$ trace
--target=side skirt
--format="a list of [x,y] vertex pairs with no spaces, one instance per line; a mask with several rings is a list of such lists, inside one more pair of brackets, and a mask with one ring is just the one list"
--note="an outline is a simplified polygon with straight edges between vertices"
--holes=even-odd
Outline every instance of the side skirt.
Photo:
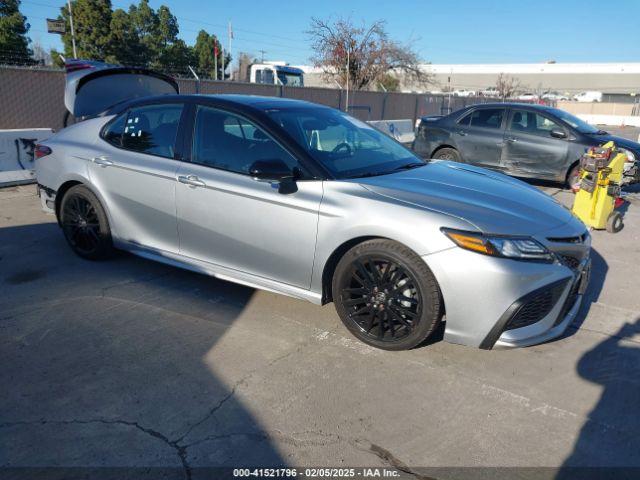
[[289,296],[295,298],[305,300],[318,305],[322,304],[320,293],[279,282],[270,279],[211,263],[206,262],[178,254],[150,248],[134,243],[114,239],[115,247],[128,251],[138,256],[176,267],[211,276],[227,281],[258,289]]

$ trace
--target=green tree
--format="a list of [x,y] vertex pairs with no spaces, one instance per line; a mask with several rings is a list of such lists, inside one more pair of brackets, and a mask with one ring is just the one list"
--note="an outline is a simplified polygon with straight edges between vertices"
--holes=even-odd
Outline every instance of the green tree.
[[179,31],[178,23],[176,18],[167,6],[163,5],[159,7],[157,14],[158,20],[158,30],[156,34],[158,37],[158,42],[165,48],[176,42]]
[[143,65],[148,61],[142,50],[141,41],[128,13],[121,9],[116,9],[111,15],[109,53],[105,60],[111,63],[116,63],[126,65]]
[[131,5],[129,8],[129,15],[131,23],[140,45],[140,55],[147,59],[147,63],[151,66],[155,66],[162,47],[159,31],[159,20],[158,16],[147,0],[140,0],[138,5]]
[[23,64],[32,62],[31,58],[32,52],[29,47],[30,39],[26,36],[30,26],[26,21],[26,17],[19,12],[20,0],[0,0],[0,60],[2,63]]
[[[73,20],[78,58],[98,60],[105,60],[109,53],[111,41],[111,34],[110,29],[112,14],[111,0],[74,0],[71,4],[73,15]],[[62,37],[66,58],[73,58],[72,40],[68,10],[66,6],[61,8],[61,18],[65,20],[66,26],[66,32]]]
[[174,43],[170,45],[162,51],[159,61],[162,70],[169,73],[184,75],[190,75],[189,66],[198,64],[195,58],[194,48],[190,47],[181,39],[177,39]]
[[[214,35],[211,35],[204,30],[199,31],[194,48],[194,53],[199,72],[208,77],[222,79],[222,48],[220,43]],[[225,54],[225,71],[231,60],[231,55]],[[217,62],[214,56],[217,50]],[[217,76],[215,70],[216,62],[217,64]]]

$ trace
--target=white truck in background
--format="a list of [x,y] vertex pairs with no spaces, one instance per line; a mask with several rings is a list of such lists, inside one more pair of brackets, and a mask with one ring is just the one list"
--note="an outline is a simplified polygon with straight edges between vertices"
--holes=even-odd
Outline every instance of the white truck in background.
[[304,73],[302,69],[289,66],[286,62],[273,62],[255,63],[249,66],[249,83],[291,86],[300,87],[304,86]]
[[573,97],[575,101],[580,102],[601,102],[603,98],[603,93],[599,91],[586,91],[578,94]]

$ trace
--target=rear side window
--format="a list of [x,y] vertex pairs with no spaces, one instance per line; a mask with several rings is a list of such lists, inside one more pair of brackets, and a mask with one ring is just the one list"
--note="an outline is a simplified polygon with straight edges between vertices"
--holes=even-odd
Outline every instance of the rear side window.
[[129,150],[170,158],[174,158],[174,148],[179,122],[183,108],[182,104],[161,104],[134,108],[128,111],[122,139],[122,147]]
[[479,109],[475,110],[464,117],[457,123],[461,125],[485,128],[493,128],[497,129],[501,127],[505,111],[503,108],[497,108],[493,109]]
[[126,121],[127,115],[126,113],[116,118],[113,122],[109,124],[103,133],[103,137],[106,141],[115,146],[120,147],[122,146],[122,138]]

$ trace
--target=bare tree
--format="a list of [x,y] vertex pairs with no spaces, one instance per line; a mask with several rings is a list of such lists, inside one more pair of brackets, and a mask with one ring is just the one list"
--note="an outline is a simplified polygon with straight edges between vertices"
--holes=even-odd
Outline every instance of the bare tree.
[[350,19],[327,20],[312,18],[309,33],[313,50],[315,54],[311,59],[315,66],[322,69],[326,81],[335,81],[344,87],[349,79],[349,88],[360,90],[375,86],[390,73],[397,75],[403,74],[405,83],[411,83],[423,85],[429,82],[430,76],[419,67],[420,59],[410,46],[400,44],[389,39],[385,29],[385,21],[379,20],[368,26],[356,27]]
[[240,52],[238,59],[238,68],[233,77],[239,81],[244,82],[249,82],[249,69],[252,63],[256,61],[254,55],[249,54],[245,52]]
[[496,88],[500,97],[503,101],[508,98],[513,97],[520,87],[520,82],[517,78],[506,75],[504,73],[500,73],[497,79],[496,84]]

